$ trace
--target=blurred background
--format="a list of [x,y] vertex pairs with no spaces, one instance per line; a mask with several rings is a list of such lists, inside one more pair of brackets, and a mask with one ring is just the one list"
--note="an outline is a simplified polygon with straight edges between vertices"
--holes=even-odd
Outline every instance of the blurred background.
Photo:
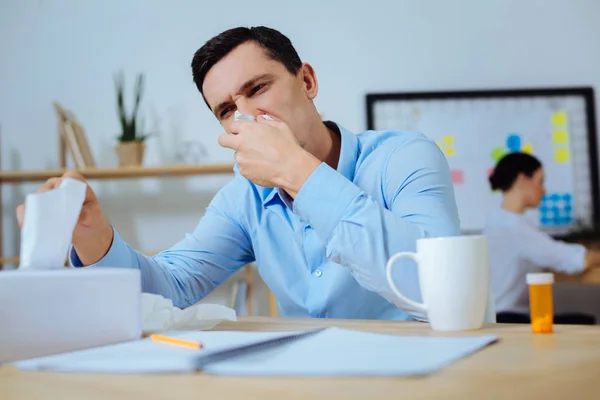
[[[152,133],[145,141],[143,167],[186,164],[217,164],[234,162],[231,151],[219,147],[216,138],[222,131],[192,83],[190,64],[194,52],[208,39],[226,29],[238,26],[266,25],[278,29],[290,38],[303,60],[314,65],[321,88],[315,104],[322,115],[357,133],[367,129],[365,97],[366,93],[576,86],[600,87],[600,0],[489,0],[400,0],[359,2],[307,0],[288,4],[280,1],[233,2],[134,0],[119,1],[35,0],[0,0],[0,159],[2,171],[59,169],[60,165],[57,115],[52,102],[58,102],[73,114],[84,131],[96,168],[117,167],[120,129],[114,75],[123,72],[126,105],[131,111],[137,74],[143,74],[145,86],[138,111],[146,132]],[[193,230],[213,195],[232,177],[231,173],[173,178],[152,178],[90,181],[104,209],[123,237],[136,249],[149,251],[165,249]],[[4,256],[19,256],[19,230],[14,217],[14,209],[40,182],[2,186],[3,242]],[[599,315],[600,293],[595,287],[565,284],[559,304]],[[257,278],[254,314],[266,314],[266,292]],[[231,281],[212,294],[208,301],[229,302]],[[74,166],[76,161],[68,154],[66,166]]]

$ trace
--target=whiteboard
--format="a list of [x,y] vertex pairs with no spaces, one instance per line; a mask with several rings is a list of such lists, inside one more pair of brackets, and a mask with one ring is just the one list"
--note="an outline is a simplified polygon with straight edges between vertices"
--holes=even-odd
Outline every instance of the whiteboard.
[[502,194],[491,190],[488,177],[496,163],[503,155],[516,151],[530,153],[539,159],[544,165],[546,194],[539,209],[527,211],[526,216],[544,230],[553,233],[567,233],[580,223],[590,226],[596,219],[598,207],[598,175],[593,107],[593,92],[591,88],[576,89],[555,89],[461,92],[374,94],[367,95],[367,111],[368,129],[383,130],[395,129],[420,132],[435,141],[446,156],[450,168],[463,232],[479,232],[484,226],[487,215],[500,206]]

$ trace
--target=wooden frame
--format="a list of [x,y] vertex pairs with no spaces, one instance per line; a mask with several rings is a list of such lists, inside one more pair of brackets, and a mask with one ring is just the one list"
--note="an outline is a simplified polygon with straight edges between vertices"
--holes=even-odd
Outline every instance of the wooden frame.
[[96,165],[83,128],[76,119],[73,113],[67,110],[55,101],[53,104],[58,119],[59,153],[59,164],[61,168],[66,168],[66,150],[69,150],[73,158],[76,168],[94,168]]

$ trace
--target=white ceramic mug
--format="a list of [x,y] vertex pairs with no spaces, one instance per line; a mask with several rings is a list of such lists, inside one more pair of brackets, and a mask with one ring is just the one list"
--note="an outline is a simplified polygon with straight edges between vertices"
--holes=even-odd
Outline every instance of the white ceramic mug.
[[[388,283],[400,301],[427,315],[432,329],[445,331],[479,329],[484,322],[489,290],[489,257],[487,237],[483,236],[456,236],[454,237],[424,238],[417,240],[417,252],[400,252],[390,258],[386,267]],[[423,303],[418,303],[409,299],[401,293],[393,282],[392,273],[394,262],[403,257],[412,258],[418,265],[418,273]]]

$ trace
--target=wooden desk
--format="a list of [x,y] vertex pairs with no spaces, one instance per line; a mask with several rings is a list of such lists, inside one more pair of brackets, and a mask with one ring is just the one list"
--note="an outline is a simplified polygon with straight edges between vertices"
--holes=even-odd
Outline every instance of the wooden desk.
[[[216,398],[296,399],[331,398],[422,398],[426,397],[470,399],[517,398],[599,398],[600,388],[600,326],[557,326],[553,335],[532,335],[528,325],[490,325],[483,330],[464,334],[492,333],[501,336],[499,342],[431,376],[418,378],[384,377],[375,378],[339,377],[334,378],[236,377],[198,375],[104,375],[86,374],[26,373],[5,367],[0,369],[0,399],[22,400],[35,398],[68,400],[95,399],[159,399]],[[222,323],[216,330],[280,331],[309,329],[333,325],[347,328],[401,335],[440,335],[429,329],[428,324],[386,321],[316,320],[249,317],[234,323]]]
[[600,285],[600,268],[593,268],[581,274],[573,275],[564,274],[560,273],[555,273],[555,277],[557,282],[571,282],[576,283],[589,284]]

